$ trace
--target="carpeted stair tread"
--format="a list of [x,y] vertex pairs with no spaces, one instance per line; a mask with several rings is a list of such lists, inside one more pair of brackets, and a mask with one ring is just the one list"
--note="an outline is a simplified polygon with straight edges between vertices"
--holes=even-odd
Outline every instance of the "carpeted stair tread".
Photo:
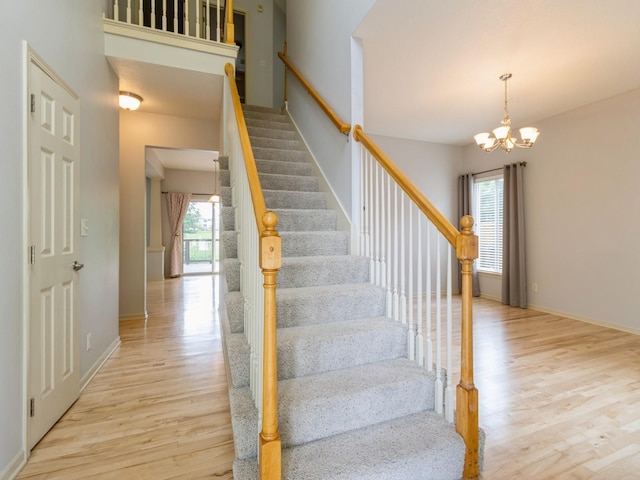
[[[453,480],[461,478],[465,447],[462,439],[455,431],[452,425],[443,420],[441,415],[430,412],[421,412],[412,415],[371,426],[357,431],[344,433],[306,444],[283,449],[282,456],[282,480]],[[253,459],[235,461],[233,474],[235,480],[257,479],[257,462]]]
[[287,118],[282,117],[275,120],[271,120],[260,118],[253,118],[245,116],[245,120],[247,127],[263,128],[267,128],[271,130],[286,130],[284,131],[294,130],[293,125],[289,122]]

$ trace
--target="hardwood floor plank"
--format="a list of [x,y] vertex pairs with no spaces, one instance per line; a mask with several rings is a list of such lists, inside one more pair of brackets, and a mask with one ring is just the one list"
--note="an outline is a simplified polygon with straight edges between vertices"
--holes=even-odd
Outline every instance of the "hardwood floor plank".
[[[77,402],[35,448],[19,479],[230,479],[234,454],[229,414],[229,404],[218,321],[214,277],[192,277],[148,284],[148,321],[121,322],[122,345],[92,381]],[[484,480],[534,479],[539,480],[640,480],[640,337],[550,314],[508,307],[486,299],[474,299],[475,380],[480,396],[480,424],[486,433]],[[459,301],[454,297],[453,318],[459,318]],[[454,379],[457,384],[460,359],[454,359]],[[459,344],[459,328],[453,334],[454,345]]]
[[147,321],[123,321],[120,325],[121,345],[70,409],[34,449],[27,465],[17,478],[22,479],[46,478],[51,479],[191,479],[208,478],[231,479],[231,466],[235,455],[231,431],[228,394],[216,306],[218,277],[202,276],[156,282],[148,284],[148,301],[149,317]]

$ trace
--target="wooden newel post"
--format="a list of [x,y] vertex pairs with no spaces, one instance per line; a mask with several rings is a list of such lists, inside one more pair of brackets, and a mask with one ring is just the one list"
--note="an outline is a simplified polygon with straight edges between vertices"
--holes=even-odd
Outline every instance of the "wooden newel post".
[[264,336],[263,371],[262,427],[259,438],[259,479],[264,480],[281,480],[281,441],[278,428],[277,379],[276,304],[276,277],[278,270],[281,266],[281,239],[275,229],[278,219],[277,214],[268,210],[263,216],[262,221],[265,228],[260,239],[260,256],[259,260],[264,278]]
[[456,241],[456,254],[461,263],[462,284],[461,288],[462,300],[461,353],[461,376],[456,393],[456,430],[464,438],[466,449],[463,479],[477,479],[479,474],[479,465],[478,461],[479,449],[478,393],[474,385],[473,362],[473,325],[472,302],[472,269],[474,260],[478,257],[478,239],[472,230],[474,222],[472,216],[464,216],[461,220],[462,230]]

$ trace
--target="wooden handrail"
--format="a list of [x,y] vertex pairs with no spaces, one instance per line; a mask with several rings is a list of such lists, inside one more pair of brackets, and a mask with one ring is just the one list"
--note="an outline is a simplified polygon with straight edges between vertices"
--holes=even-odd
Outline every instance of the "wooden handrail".
[[397,167],[366,134],[360,125],[355,125],[353,133],[354,139],[363,145],[435,226],[456,250],[456,256],[460,260],[462,277],[461,294],[461,363],[460,381],[456,390],[456,430],[464,440],[466,447],[463,479],[468,480],[477,479],[479,474],[479,434],[478,411],[478,392],[474,384],[473,363],[472,273],[473,263],[478,256],[478,241],[472,230],[474,218],[465,215],[461,220],[462,232],[458,231]]
[[234,109],[238,124],[240,138],[249,184],[254,210],[256,218],[256,222],[259,234],[262,235],[265,228],[262,222],[262,219],[267,210],[266,205],[260,184],[260,181],[246,125],[236,84],[234,78],[234,67],[229,62],[225,66],[225,72],[228,77]]
[[460,233],[451,223],[448,219],[441,214],[438,210],[423,194],[367,135],[360,125],[355,125],[353,133],[353,138],[364,145],[367,149],[377,160],[387,172],[414,202],[444,236],[452,246],[456,247],[456,240]]
[[264,279],[264,304],[263,321],[264,329],[263,340],[262,423],[259,438],[259,480],[281,480],[281,441],[278,426],[277,344],[276,277],[281,265],[281,240],[276,229],[278,217],[275,212],[267,210],[255,162],[234,76],[234,67],[230,64],[225,64],[225,72],[228,76],[244,159],[260,242],[259,247],[259,263]]
[[278,52],[278,56],[283,62],[286,68],[290,70],[321,108],[340,132],[346,135],[348,135],[351,129],[351,125],[343,121],[331,108],[288,59],[285,53],[281,52]]

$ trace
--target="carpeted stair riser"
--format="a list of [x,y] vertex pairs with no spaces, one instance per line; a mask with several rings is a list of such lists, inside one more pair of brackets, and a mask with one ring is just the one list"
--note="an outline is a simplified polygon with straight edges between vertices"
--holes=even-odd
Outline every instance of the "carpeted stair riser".
[[[289,257],[318,256],[331,255],[348,255],[348,236],[346,232],[338,231],[317,232],[279,231],[282,242],[282,257]],[[237,234],[234,232],[222,232],[222,239],[224,247],[224,258],[233,258],[237,257]]]
[[309,163],[280,161],[270,160],[256,160],[256,164],[258,172],[266,174],[298,175],[303,176],[310,176],[313,172],[312,167]]
[[262,190],[304,191],[311,192],[318,192],[319,184],[318,178],[311,176],[305,176],[259,173]]
[[[384,317],[376,317],[322,324],[286,328],[278,330],[278,359],[277,368],[279,380],[318,374],[391,359],[406,357],[407,351],[406,335],[407,330],[406,326]],[[249,386],[250,377],[249,360],[250,348],[243,333],[230,334],[228,344],[230,349],[235,349],[228,356],[231,385],[236,388]]]
[[298,151],[304,151],[304,145],[300,141],[296,140],[284,140],[268,138],[259,137],[251,138],[252,147],[261,148],[276,149]]
[[[283,257],[282,266],[278,272],[277,281],[279,288],[304,287],[327,285],[336,285],[346,283],[361,283],[368,282],[369,274],[369,265],[366,257],[344,256],[302,257]],[[240,291],[240,261],[235,258],[224,258],[222,262],[227,284],[228,292]]]
[[307,158],[305,152],[300,150],[285,150],[277,148],[261,148],[253,146],[252,148],[255,160],[265,160],[272,161],[305,163]]
[[[382,288],[366,283],[278,289],[276,294],[277,328],[284,328],[327,323],[364,318],[379,317],[385,315],[385,292]],[[242,294],[238,292],[228,292],[225,298],[225,302],[229,327],[231,333],[241,333],[244,329],[244,307]]]
[[[278,223],[277,228],[279,232],[288,231],[330,231],[336,229],[337,221],[337,215],[334,210],[312,209],[301,210],[293,209],[272,209],[278,214]],[[235,209],[232,207],[222,207],[222,218],[223,230],[227,231],[231,231],[235,229]]]
[[[297,445],[424,411],[433,409],[433,379],[425,370],[406,359],[394,359],[321,374],[283,380],[278,383],[279,427],[283,447]],[[244,423],[238,427],[245,429],[234,432],[237,457],[243,459],[257,456],[256,441],[258,437],[258,423]],[[248,389],[236,389],[237,398],[231,399],[233,409],[237,404],[244,413],[248,408],[245,403],[252,403]]]
[[273,121],[257,118],[249,118],[245,116],[245,121],[248,128],[267,128],[271,130],[282,130],[286,131],[295,130],[291,123],[281,118],[277,121]]
[[250,121],[257,120],[263,120],[276,123],[289,123],[289,119],[287,115],[280,112],[276,112],[252,111],[245,110],[244,113],[245,121],[249,127]]
[[[283,450],[282,455],[282,480],[456,480],[462,477],[462,468],[464,461],[464,442],[439,415],[429,412],[422,412],[388,422]],[[258,479],[257,460],[237,460],[234,464],[234,476],[235,480]]]
[[[292,207],[299,209],[326,209],[327,203],[326,194],[322,192],[303,192],[291,191],[269,190],[263,190],[264,199],[268,209],[284,209]],[[231,205],[232,192],[230,187],[221,187],[220,191],[221,195],[221,200],[223,205]]]
[[276,128],[263,127],[253,126],[248,126],[248,132],[251,138],[258,137],[278,139],[285,140],[298,140],[295,130],[287,130]]

